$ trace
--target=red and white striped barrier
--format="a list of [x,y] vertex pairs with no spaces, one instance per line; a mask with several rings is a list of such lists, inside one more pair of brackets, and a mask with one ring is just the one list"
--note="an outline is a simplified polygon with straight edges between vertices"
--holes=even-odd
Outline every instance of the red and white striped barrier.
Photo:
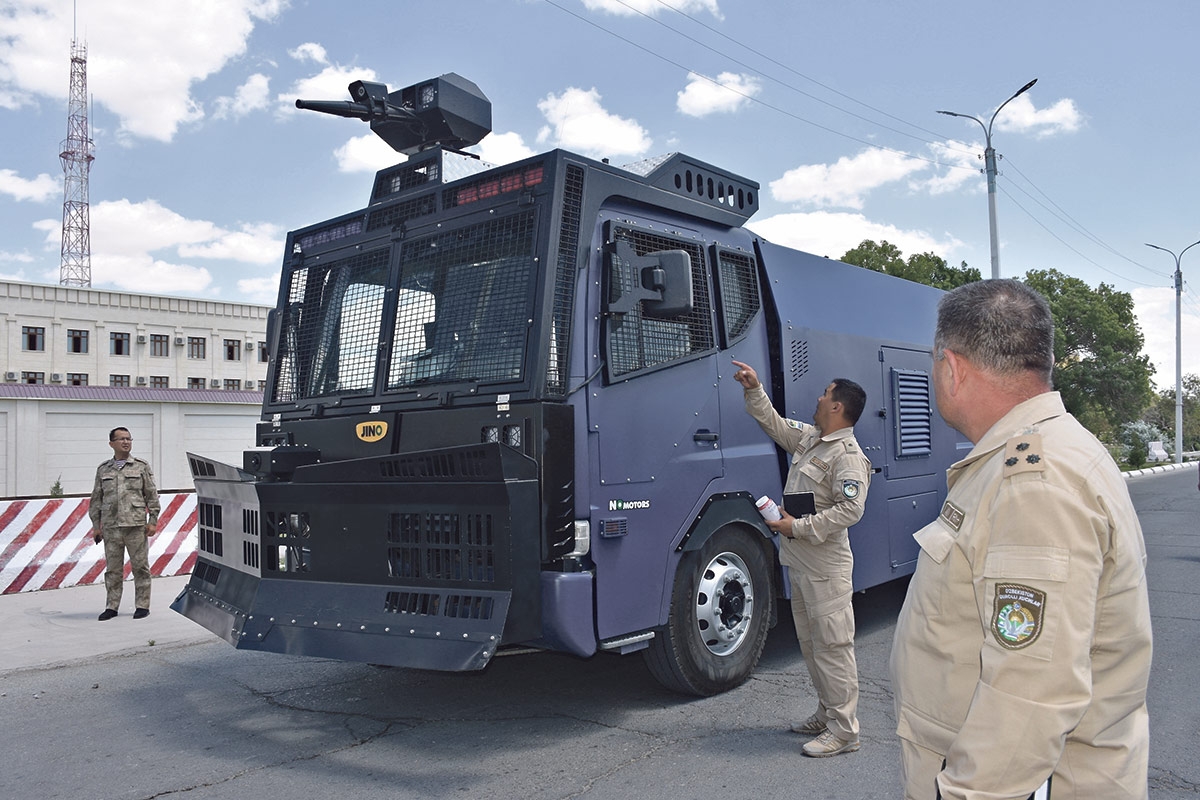
[[[88,514],[89,497],[0,501],[0,594],[102,583],[105,566],[104,547],[93,542]],[[196,498],[194,492],[160,493],[161,510],[156,534],[150,538],[149,558],[152,577],[169,576],[191,573],[196,557]],[[126,561],[125,578],[130,578],[130,565]]]

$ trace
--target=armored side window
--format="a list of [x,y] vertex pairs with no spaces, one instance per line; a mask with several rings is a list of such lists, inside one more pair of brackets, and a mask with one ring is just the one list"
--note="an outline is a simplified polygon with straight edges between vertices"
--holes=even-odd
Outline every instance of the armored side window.
[[722,341],[722,347],[728,348],[745,333],[760,307],[760,295],[753,254],[714,247],[718,281],[718,308]]

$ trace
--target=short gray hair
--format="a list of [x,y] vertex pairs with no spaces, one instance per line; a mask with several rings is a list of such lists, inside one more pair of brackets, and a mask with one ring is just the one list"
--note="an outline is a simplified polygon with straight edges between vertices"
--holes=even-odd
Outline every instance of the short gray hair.
[[938,305],[938,317],[935,335],[935,355],[940,357],[944,348],[964,356],[976,364],[997,374],[1014,376],[1024,372],[1033,372],[1049,385],[1054,364],[1054,324],[1049,304],[1043,296],[1020,281],[1009,279],[991,279],[963,285],[943,296]]

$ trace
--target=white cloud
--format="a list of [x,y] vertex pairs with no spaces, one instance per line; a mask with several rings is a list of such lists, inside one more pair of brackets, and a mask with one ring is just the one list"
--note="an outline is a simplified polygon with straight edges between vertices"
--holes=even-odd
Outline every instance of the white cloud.
[[408,157],[396,151],[373,132],[361,136],[352,138],[333,152],[340,172],[346,173],[367,172],[372,173],[381,169],[406,161]]
[[215,119],[234,118],[242,117],[254,111],[265,109],[269,102],[269,77],[260,73],[256,73],[248,78],[235,92],[233,97],[218,97],[215,102],[215,110],[213,115]]
[[484,162],[499,166],[511,163],[535,155],[536,151],[527,146],[520,135],[514,132],[499,134],[493,132],[487,136],[477,145],[466,149],[470,152],[478,154]]
[[621,16],[630,16],[640,14],[652,16],[670,7],[682,13],[689,13],[701,11],[707,11],[718,19],[723,19],[716,0],[672,0],[668,2],[659,2],[659,0],[583,0],[584,7],[591,11],[598,11]]
[[1083,125],[1083,118],[1072,100],[1063,98],[1045,109],[1037,109],[1028,94],[1023,94],[1008,104],[995,120],[995,130],[1031,134],[1039,138],[1077,131]]
[[[1143,353],[1147,355],[1155,368],[1154,383],[1160,389],[1175,387],[1176,371],[1175,367],[1176,347],[1175,291],[1171,287],[1135,288],[1130,293],[1134,302],[1134,311],[1144,338]],[[1181,352],[1182,374],[1200,374],[1200,349],[1196,345],[1200,340],[1200,315],[1189,311],[1185,304],[1181,314],[1181,339],[1183,346]]]
[[[214,293],[212,275],[208,269],[187,262],[199,259],[221,260],[243,268],[278,264],[282,254],[284,235],[278,226],[266,223],[244,224],[237,230],[230,230],[205,220],[189,219],[151,200],[135,202],[124,199],[90,204],[92,285],[108,285],[134,291],[169,294]],[[60,221],[43,219],[33,226],[44,232],[47,249],[61,245]]]
[[320,64],[328,64],[329,62],[325,48],[319,43],[308,42],[288,51],[288,55],[294,59],[300,61],[311,61]]
[[7,195],[18,201],[30,200],[36,202],[44,202],[51,199],[62,191],[62,182],[43,172],[33,179],[27,179],[20,177],[16,171],[9,169],[0,169],[0,195]]
[[752,76],[728,72],[719,73],[715,81],[691,71],[688,76],[688,84],[685,89],[677,93],[677,108],[680,112],[693,117],[702,117],[715,113],[731,113],[741,108],[762,91],[761,82]]
[[537,105],[551,125],[542,127],[537,136],[538,143],[561,147],[595,157],[641,155],[648,150],[652,142],[646,131],[636,121],[619,117],[608,112],[600,104],[601,97],[595,89],[587,90],[571,87],[559,95],[550,94]]
[[787,213],[748,222],[746,227],[771,242],[818,255],[837,259],[866,239],[877,241],[886,240],[899,248],[906,255],[931,252],[943,255],[961,246],[961,242],[952,237],[940,240],[927,232],[904,230],[888,224],[871,221],[862,215],[837,212],[818,211],[807,213]]
[[273,276],[239,280],[237,284],[240,298],[245,302],[269,305],[274,305],[277,300],[280,276],[277,274]]
[[799,203],[810,206],[834,206],[862,209],[865,194],[878,187],[901,179],[927,166],[926,162],[899,153],[877,149],[867,149],[852,157],[842,157],[833,165],[822,164],[806,165],[789,170],[779,179],[769,183],[772,196],[778,201]]
[[983,144],[975,145],[953,140],[942,143],[931,143],[929,147],[933,159],[941,165],[942,171],[936,172],[932,177],[914,180],[912,184],[914,188],[924,190],[933,195],[950,193],[974,181],[981,190],[987,188],[979,171],[983,162],[980,157],[983,151]]
[[[79,11],[77,30],[85,31],[88,48],[88,90],[95,103],[108,108],[121,120],[117,138],[138,137],[170,142],[180,126],[202,119],[203,111],[191,94],[192,85],[217,72],[246,51],[246,42],[256,23],[277,18],[286,0],[173,0],[168,14],[157,0],[125,0],[119,3],[85,4]],[[69,87],[62,66],[67,53],[63,33],[72,30],[72,5],[48,0],[26,0],[8,3],[0,25],[0,103],[10,108],[34,102],[36,97],[64,100]]]

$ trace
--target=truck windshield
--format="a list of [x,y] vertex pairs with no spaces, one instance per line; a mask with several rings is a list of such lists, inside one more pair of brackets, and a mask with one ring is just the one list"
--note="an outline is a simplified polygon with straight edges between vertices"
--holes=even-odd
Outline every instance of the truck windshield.
[[334,394],[374,392],[377,363],[382,353],[386,390],[399,390],[430,383],[509,382],[522,380],[533,306],[535,267],[533,211],[526,211],[464,228],[399,241],[397,290],[388,292],[390,246],[383,246],[317,267],[303,267],[292,273],[287,307],[283,310],[273,402],[288,402]]

